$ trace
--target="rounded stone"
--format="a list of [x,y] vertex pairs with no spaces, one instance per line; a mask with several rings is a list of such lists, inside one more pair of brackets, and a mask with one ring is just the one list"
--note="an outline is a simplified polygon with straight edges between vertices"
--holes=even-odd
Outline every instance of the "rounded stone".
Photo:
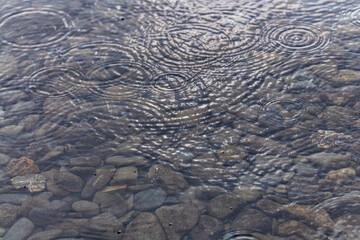
[[229,194],[222,194],[212,199],[208,204],[207,208],[210,215],[220,219],[224,218],[230,215],[237,210],[240,205],[240,204],[244,204],[244,203],[233,195]]
[[135,195],[134,202],[134,209],[136,210],[143,211],[147,211],[158,208],[159,207],[163,204],[166,198],[166,192],[160,189],[149,189],[140,192]]
[[99,214],[99,205],[90,201],[80,200],[81,201],[77,201],[72,204],[72,208],[73,210],[86,216],[94,216]]

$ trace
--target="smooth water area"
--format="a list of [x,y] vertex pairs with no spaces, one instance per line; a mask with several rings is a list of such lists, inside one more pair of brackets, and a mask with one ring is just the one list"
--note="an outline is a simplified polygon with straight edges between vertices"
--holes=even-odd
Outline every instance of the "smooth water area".
[[4,240],[93,239],[156,240],[195,240],[360,239],[360,4],[358,0],[265,0],[255,1],[233,0],[57,0],[36,0],[32,1],[0,0],[0,235]]

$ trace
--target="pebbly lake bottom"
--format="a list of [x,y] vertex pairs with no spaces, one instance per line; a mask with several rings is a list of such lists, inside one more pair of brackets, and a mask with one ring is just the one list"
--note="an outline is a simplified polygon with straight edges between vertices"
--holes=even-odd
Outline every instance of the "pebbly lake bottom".
[[357,1],[260,0],[255,2],[227,0],[218,1],[164,0],[159,1],[97,0],[58,1],[34,0],[0,0],[0,238],[5,240],[96,239],[153,240],[194,240],[359,239],[360,235],[360,47],[360,6]]

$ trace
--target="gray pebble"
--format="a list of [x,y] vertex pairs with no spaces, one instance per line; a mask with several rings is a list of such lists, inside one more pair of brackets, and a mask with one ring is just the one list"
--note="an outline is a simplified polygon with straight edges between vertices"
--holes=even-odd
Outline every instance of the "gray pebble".
[[29,219],[25,218],[21,218],[9,229],[3,239],[6,240],[25,240],[33,231],[35,226],[34,225]]
[[166,198],[166,192],[160,189],[148,189],[150,190],[145,190],[140,192],[135,195],[134,205],[134,209],[136,210],[143,211],[147,211],[158,208],[159,207],[163,204]]

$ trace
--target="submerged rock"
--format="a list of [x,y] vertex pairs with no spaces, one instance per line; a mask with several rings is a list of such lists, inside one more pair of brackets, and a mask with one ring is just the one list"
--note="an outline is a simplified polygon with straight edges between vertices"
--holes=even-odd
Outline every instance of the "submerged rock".
[[19,176],[29,174],[35,174],[40,172],[38,167],[33,160],[29,159],[25,157],[20,157],[22,158],[14,159],[10,160],[10,161],[7,165],[6,170],[9,175],[13,177],[15,176]]
[[241,200],[230,194],[222,194],[212,199],[208,204],[207,208],[210,215],[217,218],[221,219],[226,217],[230,215],[236,211],[240,206],[244,204]]
[[250,232],[258,231],[264,233],[271,231],[271,228],[272,222],[271,218],[266,215],[260,211],[256,209],[254,209],[249,208],[241,211],[233,222],[231,228],[234,230],[246,230]]
[[200,212],[196,206],[192,204],[188,203],[179,204],[170,206],[164,206],[156,210],[155,213],[164,229],[167,235],[167,239],[171,239],[178,240],[188,231],[195,227],[198,222],[200,216]]
[[156,216],[151,213],[147,212],[143,212],[145,213],[141,213],[126,227],[126,231],[125,235],[124,240],[135,240],[139,239],[144,240],[165,240],[167,239],[165,233]]
[[83,190],[82,189],[81,197],[85,198],[89,198],[90,197],[97,191],[101,190],[110,180],[114,174],[116,170],[115,168],[104,168],[100,169],[97,169],[95,174],[88,180]]
[[343,168],[350,166],[351,162],[351,156],[347,155],[338,154],[321,152],[322,153],[316,153],[309,156],[304,157],[308,159],[315,164],[320,166],[326,170],[329,170]]
[[4,204],[0,204],[0,226],[4,227],[8,227],[12,225],[17,219],[20,213],[21,207],[12,204],[6,203],[2,203]]
[[135,194],[134,201],[134,209],[136,210],[143,211],[147,211],[158,208],[158,207],[162,206],[165,201],[167,195],[166,195],[165,191],[164,191],[160,189],[148,189]]
[[4,237],[4,240],[25,240],[33,231],[35,226],[34,225],[29,219],[25,218],[21,218],[8,230]]
[[16,190],[17,189],[26,188],[29,192],[33,193],[36,192],[40,192],[44,190],[45,189],[46,179],[45,177],[40,174],[27,174],[29,175],[19,176],[15,177],[11,179],[11,181]]
[[213,217],[205,215],[201,215],[198,225],[191,230],[190,235],[193,240],[203,240],[212,239],[220,233],[220,232],[224,230],[224,223],[217,219]]

